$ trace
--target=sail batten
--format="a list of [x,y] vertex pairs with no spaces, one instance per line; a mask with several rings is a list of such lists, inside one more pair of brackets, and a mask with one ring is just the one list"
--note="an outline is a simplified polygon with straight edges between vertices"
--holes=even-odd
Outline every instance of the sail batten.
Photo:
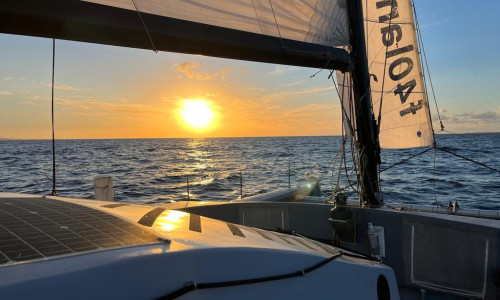
[[[381,0],[377,1],[363,1],[364,7],[364,20],[367,43],[367,51],[369,66],[369,73],[379,79],[370,81],[374,113],[381,116],[381,121],[379,125],[379,140],[382,148],[409,148],[433,145],[434,139],[423,75],[421,66],[413,17],[412,5],[410,0]],[[380,104],[382,100],[381,111]]]
[[[5,33],[45,37],[145,49],[153,49],[152,44],[148,37],[149,33],[156,49],[163,51],[212,56],[225,58],[327,69],[347,70],[352,68],[350,55],[344,50],[333,46],[343,45],[342,33],[337,34],[338,38],[324,38],[331,32],[344,26],[341,11],[336,1],[326,1],[334,4],[329,13],[339,14],[339,23],[322,24],[327,15],[309,23],[302,24],[307,15],[303,15],[298,20],[287,22],[283,15],[286,11],[279,11],[277,18],[281,36],[277,34],[277,23],[269,21],[269,16],[264,16],[265,9],[257,11],[252,7],[251,14],[233,16],[226,11],[222,13],[230,18],[214,24],[204,23],[194,17],[188,18],[190,11],[183,11],[184,19],[162,14],[158,6],[170,6],[176,3],[195,7],[200,1],[175,0],[167,1],[146,0],[136,1],[141,16],[146,26],[142,25],[132,1],[111,0],[93,1],[65,0],[2,0],[0,7],[0,32]],[[218,1],[213,2],[229,4],[228,9],[239,3],[245,3],[253,1]],[[255,25],[252,30],[245,30],[241,23]],[[213,9],[204,9],[213,14]],[[301,23],[302,27],[293,26]]]

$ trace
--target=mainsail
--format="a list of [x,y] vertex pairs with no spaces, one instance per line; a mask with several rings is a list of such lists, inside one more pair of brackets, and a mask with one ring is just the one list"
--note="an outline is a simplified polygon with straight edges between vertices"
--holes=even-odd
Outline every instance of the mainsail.
[[29,0],[0,0],[0,32],[36,36],[138,48],[203,55],[290,65],[341,70],[348,70],[352,68],[351,57],[342,47],[348,43],[348,25],[345,0],[304,0],[291,2],[284,0],[214,0],[210,1],[194,0],[170,0],[166,1],[152,0],[49,0],[42,1]]
[[363,1],[367,54],[369,66],[369,73],[373,75],[370,83],[372,93],[373,109],[376,117],[381,116],[379,140],[382,148],[404,148],[428,146],[434,144],[434,138],[425,88],[414,23],[411,0],[380,0],[378,1]]

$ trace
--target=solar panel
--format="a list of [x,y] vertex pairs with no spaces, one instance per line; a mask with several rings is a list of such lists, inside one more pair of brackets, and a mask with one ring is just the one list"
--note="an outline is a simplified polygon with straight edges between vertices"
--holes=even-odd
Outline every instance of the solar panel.
[[12,262],[23,261],[106,248],[154,243],[158,242],[158,237],[134,224],[104,212],[81,205],[45,198],[5,198],[0,200],[0,265]]

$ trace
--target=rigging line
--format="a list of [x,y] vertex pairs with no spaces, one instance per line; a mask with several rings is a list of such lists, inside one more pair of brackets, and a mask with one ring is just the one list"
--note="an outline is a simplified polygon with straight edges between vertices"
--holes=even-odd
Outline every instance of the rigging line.
[[151,36],[147,27],[144,21],[136,3],[135,0],[131,0],[135,8],[142,23],[149,39],[152,47],[152,50],[156,53],[158,53],[158,51],[155,46]]
[[432,147],[430,148],[428,148],[420,152],[402,160],[388,167],[381,170],[380,169],[380,173],[381,173],[390,169],[396,166],[406,162],[416,157],[429,151],[433,149]]
[[[336,154],[333,160],[334,161],[333,164],[332,171],[331,184],[332,196],[330,196],[330,200],[332,198],[333,194],[338,186],[338,184],[337,183],[337,187],[334,188],[333,185],[335,169],[337,162],[338,158],[342,145],[343,144],[341,144],[338,149]],[[327,171],[326,169],[324,173],[328,172]],[[340,163],[342,162],[340,158]],[[320,175],[323,176],[323,175],[324,174]],[[328,167],[327,168],[328,170]]]
[[[377,123],[378,127],[378,131],[380,134],[382,110],[383,98],[385,81],[387,65],[387,61],[388,57],[387,56],[389,44],[390,43],[386,42],[386,47],[384,63],[384,69],[382,79],[381,93],[380,100],[379,111]],[[390,32],[391,28],[393,12],[394,0],[391,0],[391,9],[389,15],[390,16],[389,21],[388,31]]]
[[421,33],[420,29],[416,10],[415,6],[412,1],[412,3],[415,20],[417,34],[420,41],[422,53],[423,53],[424,60],[428,75],[432,93],[436,108],[436,109],[440,123],[441,129],[442,132],[444,130],[444,126],[440,115],[439,109],[436,98],[432,80],[428,63]]
[[351,140],[351,151],[353,166],[350,173],[348,175],[347,170],[347,164],[345,154],[344,155],[344,169],[346,177],[346,182],[344,186],[344,190],[346,190],[348,185],[350,186],[352,190],[356,193],[359,199],[361,199],[361,194],[359,190],[359,180],[356,181],[356,186],[357,184],[356,190],[353,186],[350,180],[350,177],[355,170],[357,174],[357,169],[356,167],[359,162],[359,155],[356,159],[353,154],[356,151],[353,151],[352,142]]
[[[317,71],[317,72],[310,76],[310,78],[314,78],[314,77],[325,69],[326,69],[329,64],[331,60],[331,53],[327,52],[328,56],[328,59],[324,67]],[[333,70],[331,70],[331,72],[329,76],[330,77],[333,72]],[[286,50],[288,50],[287,48]]]
[[[342,164],[343,160],[341,159],[340,158],[339,166],[339,170],[337,176],[337,180],[335,189],[337,190],[339,186],[341,173],[342,168]],[[341,148],[342,146],[342,156],[345,156],[345,137],[343,137],[342,143]]]
[[328,169],[333,162],[335,167],[336,163],[336,161],[338,156],[340,152],[340,148],[339,148],[336,154],[328,164],[325,171],[324,170],[317,181],[318,182],[322,181],[322,177],[328,172]]
[[55,66],[55,39],[53,39],[52,48],[52,75],[51,98],[51,115],[52,137],[52,188],[51,195],[55,195],[57,194],[56,189],[56,172],[55,149],[55,139],[54,116],[54,88]]
[[438,147],[436,148],[450,154],[463,159],[481,166],[496,172],[500,174],[500,170],[498,169],[496,169],[485,164],[474,160],[461,155],[445,149],[440,147]]
[[458,134],[444,129],[441,131],[451,134]]
[[[351,119],[347,116],[347,111],[346,113],[343,100],[344,96],[344,90],[341,96],[335,80],[332,75],[333,74],[333,70],[329,77],[331,77],[335,88],[337,92],[339,98],[341,102],[341,104],[343,115],[347,120],[348,125],[352,136],[354,135],[354,130],[351,123]],[[345,82],[345,77],[347,73],[344,73],[344,84]],[[350,90],[350,87],[349,88]]]
[[439,207],[439,204],[437,199],[436,186],[435,176],[436,166],[437,151],[437,147],[432,148],[434,149],[433,167],[433,178],[432,176],[433,183],[433,187],[435,202],[437,207]]
[[286,48],[283,41],[277,20],[272,3],[272,1],[270,0],[269,1],[273,15],[275,22],[277,30],[279,35],[280,41],[282,45],[282,49],[286,49]]

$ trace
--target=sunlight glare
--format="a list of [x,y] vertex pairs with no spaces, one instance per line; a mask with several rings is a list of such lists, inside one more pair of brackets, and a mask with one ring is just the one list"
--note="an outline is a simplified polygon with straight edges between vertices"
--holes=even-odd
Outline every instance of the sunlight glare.
[[214,117],[214,113],[210,106],[210,104],[208,101],[198,100],[184,100],[183,105],[181,111],[181,115],[184,122],[191,127],[198,130],[208,129],[210,126]]

